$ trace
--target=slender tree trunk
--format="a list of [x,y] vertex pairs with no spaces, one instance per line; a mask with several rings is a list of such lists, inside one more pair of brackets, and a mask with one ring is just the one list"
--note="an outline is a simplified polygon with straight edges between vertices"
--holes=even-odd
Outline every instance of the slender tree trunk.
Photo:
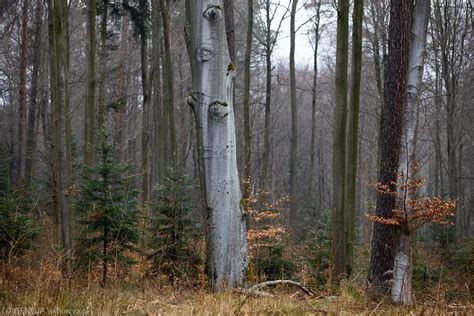
[[163,24],[164,44],[165,57],[164,64],[164,81],[165,85],[166,107],[167,112],[168,116],[168,127],[170,139],[170,148],[171,158],[172,164],[177,165],[177,150],[176,135],[174,117],[174,98],[173,81],[174,83],[173,74],[173,66],[171,54],[170,41],[170,29],[169,9],[167,3],[165,3],[165,0],[160,0]]
[[106,105],[105,84],[107,77],[107,62],[108,58],[107,35],[108,9],[109,4],[109,0],[102,0],[101,3],[102,8],[102,12],[100,26],[100,40],[99,63],[99,71],[98,94],[98,127],[101,128],[103,127],[106,117],[107,110]]
[[344,194],[346,219],[345,227],[346,231],[346,262],[348,276],[352,273],[354,263],[353,250],[355,219],[356,195],[357,165],[358,167],[358,138],[360,95],[360,86],[362,59],[362,32],[363,10],[363,0],[355,0],[353,12],[352,45],[351,85],[350,96],[350,104],[348,114],[346,142],[346,173]]
[[347,80],[348,68],[348,34],[349,4],[349,0],[339,0],[337,10],[337,27],[335,89],[334,131],[333,150],[333,180],[332,213],[331,226],[332,232],[331,255],[331,264],[333,267],[333,281],[338,282],[343,274],[345,274],[347,266],[345,233],[345,214],[344,210],[345,206],[344,200],[345,194],[346,146],[347,110],[348,78]]
[[23,0],[22,22],[22,26],[20,50],[19,92],[18,115],[18,134],[17,153],[16,172],[15,181],[23,187],[24,175],[24,154],[25,146],[24,142],[25,126],[25,115],[26,93],[26,77],[28,41],[28,22],[29,0]]
[[208,279],[212,288],[218,292],[227,287],[235,287],[241,285],[244,278],[247,265],[247,251],[245,219],[245,213],[241,204],[241,197],[236,158],[236,144],[233,99],[233,90],[235,71],[230,59],[226,40],[222,1],[211,2],[204,0],[193,1],[186,0],[186,9],[188,21],[186,27],[187,43],[192,72],[192,84],[193,90],[188,100],[194,111],[196,122],[197,140],[203,189],[208,220],[207,227],[207,267]]
[[271,107],[272,73],[272,61],[271,59],[273,43],[272,44],[271,23],[272,21],[270,17],[270,0],[265,0],[266,28],[265,38],[266,80],[265,105],[264,134],[264,142],[262,162],[261,184],[261,188],[265,190],[269,190],[269,160],[271,152]]
[[252,47],[253,33],[253,0],[248,0],[247,3],[248,10],[247,23],[246,46],[244,68],[244,83],[243,110],[244,132],[244,191],[243,193],[244,197],[248,197],[250,193],[251,187],[251,139],[250,116],[250,68]]
[[[386,72],[385,99],[382,120],[382,140],[381,167],[379,183],[387,186],[392,192],[396,192],[397,171],[398,171],[404,113],[405,93],[411,32],[411,24],[412,4],[411,0],[392,1],[390,13],[389,40],[389,52]],[[389,271],[393,271],[393,267],[395,255],[395,235],[394,226],[375,223],[371,247],[371,254],[369,270],[367,295],[370,297],[380,295],[386,295],[390,289],[389,280],[391,276]],[[385,194],[378,192],[377,205],[375,215],[385,218],[392,218],[392,211],[396,205],[396,197],[392,194]]]
[[[308,195],[311,197],[314,193],[314,187],[316,150],[315,146],[316,138],[316,127],[317,101],[316,103],[317,95],[317,88],[318,66],[318,50],[320,34],[319,35],[320,17],[320,2],[316,2],[316,8],[314,28],[314,33],[315,39],[313,59],[313,73],[312,96],[312,102],[311,125],[311,130],[310,153],[310,168],[308,190]],[[321,201],[319,198],[318,205],[321,205]]]
[[129,18],[126,12],[121,18],[121,22],[119,54],[119,68],[115,92],[116,98],[114,116],[114,133],[113,140],[114,144],[117,149],[117,159],[120,163],[123,158],[124,145],[123,136],[122,138],[124,126],[122,118],[126,108],[127,103],[126,94],[127,70],[128,50]]
[[153,145],[154,149],[152,155],[153,159],[152,163],[155,165],[156,171],[152,173],[156,179],[152,182],[153,184],[162,183],[165,167],[165,162],[164,145],[166,138],[164,127],[162,123],[164,114],[163,111],[163,105],[161,81],[161,64],[160,60],[161,42],[162,23],[160,13],[160,0],[152,0],[152,7],[152,71],[153,75],[151,79],[152,80],[153,98],[153,122],[154,138]]
[[295,59],[295,40],[296,32],[295,28],[296,12],[298,0],[292,0],[292,4],[290,16],[290,51],[289,62],[290,66],[289,70],[290,76],[291,111],[291,125],[292,129],[291,140],[290,167],[290,200],[289,221],[290,225],[294,230],[296,227],[298,202],[297,191],[297,171],[298,163],[297,159],[298,141],[298,115],[296,101],[296,82]]
[[85,135],[84,140],[84,164],[89,167],[92,165],[93,157],[93,148],[95,141],[96,115],[96,96],[95,92],[96,80],[96,0],[88,0],[87,5],[87,17],[86,28],[87,32],[86,49],[87,58],[86,75],[85,100],[85,121],[84,131]]
[[28,114],[28,122],[26,134],[25,170],[25,183],[27,187],[31,184],[33,165],[35,160],[36,138],[35,134],[38,96],[38,82],[40,65],[42,32],[41,32],[43,8],[43,0],[36,0],[34,30],[32,61],[33,68],[32,69],[30,94]]
[[[148,57],[148,39],[147,32],[143,29],[140,34],[140,51],[141,73],[141,80],[143,100],[142,107],[142,153],[142,206],[146,207],[149,201],[150,193],[150,174],[151,170],[150,165],[151,153],[150,134],[151,136],[150,125],[150,92],[149,88]],[[147,0],[140,0],[139,5],[140,15],[141,13],[142,24],[147,18]]]

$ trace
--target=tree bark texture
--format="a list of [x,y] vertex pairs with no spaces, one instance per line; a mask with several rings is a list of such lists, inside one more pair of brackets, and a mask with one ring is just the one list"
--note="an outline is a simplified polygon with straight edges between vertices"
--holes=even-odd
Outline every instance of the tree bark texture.
[[[406,0],[396,1],[392,0],[390,14],[388,62],[386,72],[387,76],[384,92],[384,109],[381,124],[382,128],[381,132],[381,166],[379,183],[387,186],[393,193],[397,190],[395,184],[397,180],[404,115],[405,95],[409,51],[412,14],[412,0]],[[371,253],[368,277],[368,287],[367,292],[368,296],[387,295],[390,288],[389,281],[391,277],[389,271],[393,271],[396,244],[394,226],[375,223],[371,247]],[[391,194],[385,194],[378,192],[377,198],[376,215],[385,218],[392,218],[392,211],[396,205],[396,197]]]
[[35,10],[34,27],[33,50],[31,64],[32,62],[31,86],[29,96],[28,123],[26,133],[25,167],[25,182],[26,186],[29,186],[32,176],[33,165],[35,160],[36,138],[35,134],[38,97],[38,82],[40,65],[41,51],[40,47],[42,35],[41,28],[42,24],[43,6],[43,0],[36,0]]
[[244,197],[248,197],[250,193],[251,181],[251,139],[250,116],[250,83],[251,79],[250,68],[252,47],[253,31],[253,0],[248,0],[247,4],[248,9],[247,24],[246,45],[244,67],[244,74],[243,109],[244,131],[244,191],[243,193]]
[[95,91],[96,83],[96,0],[88,0],[87,4],[86,41],[86,52],[87,56],[86,67],[85,105],[85,121],[84,131],[85,135],[84,140],[84,164],[87,166],[91,166],[93,159],[93,148],[95,141],[96,116],[96,95]]
[[290,45],[289,68],[290,82],[291,116],[291,141],[290,164],[290,202],[289,219],[290,227],[294,229],[296,228],[298,204],[297,187],[297,173],[298,163],[297,159],[298,143],[298,114],[296,102],[296,81],[295,58],[295,39],[296,35],[295,24],[298,0],[292,0],[292,3],[290,17]]
[[18,105],[18,135],[16,167],[16,172],[15,181],[18,183],[23,184],[24,176],[24,155],[25,145],[24,141],[25,129],[25,124],[26,84],[26,78],[27,58],[28,40],[29,0],[23,0],[22,22],[22,26],[20,50],[20,58],[19,81],[19,90],[18,94],[19,98]]
[[338,282],[341,276],[346,273],[347,257],[346,259],[345,225],[344,198],[345,176],[347,113],[348,75],[348,34],[349,4],[349,0],[339,0],[337,8],[337,29],[336,52],[335,89],[334,129],[333,152],[333,186],[332,209],[331,227],[332,231],[331,256],[331,264],[333,268],[333,281]]
[[241,203],[240,183],[237,170],[235,125],[233,101],[233,90],[235,70],[229,56],[225,32],[223,2],[205,0],[193,1],[187,0],[186,5],[188,22],[186,28],[188,52],[190,57],[193,89],[187,101],[192,106],[196,120],[197,142],[202,182],[208,221],[207,226],[207,269],[208,279],[212,288],[218,292],[226,287],[237,287],[242,284],[247,265],[246,216]]
[[416,118],[417,109],[424,64],[427,29],[430,15],[430,0],[418,0],[414,10],[411,37],[407,79],[406,84],[406,97],[405,122],[403,148],[403,153],[400,158],[399,171],[403,173],[406,178],[410,177],[411,168],[415,158],[412,154],[414,150],[416,140],[415,136]]
[[362,33],[363,11],[363,0],[354,0],[352,38],[352,56],[351,75],[350,102],[348,112],[346,143],[346,174],[344,195],[345,205],[346,253],[346,271],[349,276],[352,272],[354,263],[353,250],[355,219],[356,197],[356,187],[358,159],[358,138],[360,95],[360,86],[362,59]]
[[165,0],[160,0],[160,3],[162,15],[162,21],[164,40],[164,50],[165,54],[164,67],[164,77],[165,89],[164,94],[166,102],[166,109],[168,117],[168,127],[170,139],[170,159],[173,165],[176,165],[177,161],[177,150],[176,135],[174,115],[174,91],[173,85],[174,81],[173,76],[173,63],[171,55],[170,38],[170,22],[168,5]]

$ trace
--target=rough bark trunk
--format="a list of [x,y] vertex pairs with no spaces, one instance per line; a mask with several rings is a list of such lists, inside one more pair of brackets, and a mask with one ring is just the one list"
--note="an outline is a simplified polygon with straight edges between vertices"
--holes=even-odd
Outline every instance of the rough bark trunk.
[[346,241],[346,271],[349,276],[352,272],[354,263],[353,252],[354,231],[355,223],[356,191],[357,170],[358,162],[358,138],[360,93],[360,84],[362,60],[362,32],[363,10],[363,0],[355,0],[353,12],[352,54],[351,77],[350,104],[348,114],[346,142],[346,172],[344,196],[346,218],[345,216]]
[[291,228],[295,229],[296,227],[298,200],[297,193],[297,169],[298,163],[297,159],[298,143],[298,115],[296,102],[296,81],[295,58],[295,40],[296,32],[295,27],[296,13],[298,0],[292,0],[292,4],[290,16],[290,44],[289,69],[290,83],[291,105],[291,142],[290,165],[290,199],[289,222]]
[[250,193],[251,181],[250,176],[251,178],[251,139],[250,116],[250,83],[251,79],[250,74],[250,68],[252,47],[253,31],[253,0],[248,0],[247,5],[248,9],[247,24],[246,45],[244,67],[244,82],[243,109],[244,131],[244,191],[243,193],[244,197],[248,197]]
[[242,284],[247,264],[247,244],[246,240],[245,215],[241,202],[240,184],[237,171],[234,108],[232,103],[235,69],[230,60],[225,31],[222,1],[209,1],[205,0],[193,1],[187,0],[186,7],[188,21],[186,28],[188,49],[191,65],[193,90],[188,100],[194,111],[196,122],[197,140],[203,189],[208,220],[207,227],[207,267],[208,279],[212,288],[218,292],[226,287],[236,287]]
[[38,97],[38,83],[40,63],[41,51],[40,47],[42,35],[41,28],[42,24],[43,4],[43,0],[36,0],[34,30],[33,50],[32,57],[32,66],[33,64],[31,79],[31,86],[29,96],[28,122],[26,134],[25,168],[25,183],[27,187],[30,184],[32,177],[33,164],[35,160],[36,138],[35,134]]
[[[399,161],[404,113],[406,80],[410,39],[412,4],[411,0],[392,1],[390,13],[389,39],[389,52],[386,73],[385,98],[382,120],[382,139],[381,166],[379,183],[386,186],[395,193]],[[393,271],[395,252],[395,235],[393,226],[375,223],[371,247],[371,252],[368,281],[367,295],[370,297],[387,294],[390,288],[388,281],[391,277],[389,271]],[[395,207],[396,199],[395,195],[378,192],[375,216],[390,218]]]
[[349,0],[339,0],[337,8],[337,30],[335,84],[334,132],[333,149],[333,186],[331,227],[332,231],[331,256],[331,264],[333,267],[333,281],[338,282],[342,275],[346,273],[346,267],[347,263],[346,256],[344,197],[344,189],[345,185],[344,181],[346,165],[346,150],[347,107],[348,79],[347,81],[348,67],[348,34],[349,4]]

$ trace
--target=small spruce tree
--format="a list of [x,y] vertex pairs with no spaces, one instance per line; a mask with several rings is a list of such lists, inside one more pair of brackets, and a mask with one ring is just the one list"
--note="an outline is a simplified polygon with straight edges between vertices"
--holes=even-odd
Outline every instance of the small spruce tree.
[[85,230],[81,237],[80,258],[87,259],[90,269],[92,262],[99,260],[102,262],[102,286],[106,285],[109,262],[113,261],[116,265],[120,263],[130,263],[133,258],[129,254],[137,250],[136,246],[140,239],[141,234],[139,226],[140,216],[140,211],[138,207],[137,191],[132,188],[132,177],[127,174],[128,166],[116,163],[114,157],[114,146],[108,142],[109,135],[104,129],[98,132],[99,143],[95,148],[95,163],[90,167],[84,166],[83,183],[80,197],[76,203],[79,220]]
[[157,196],[156,200],[152,205],[151,232],[150,245],[151,253],[149,257],[152,263],[152,274],[166,274],[173,283],[177,278],[189,281],[196,278],[198,273],[197,268],[200,263],[200,258],[198,254],[197,247],[199,236],[196,222],[190,216],[193,209],[191,201],[190,193],[193,189],[193,185],[190,179],[176,170],[170,169],[165,178],[165,183],[157,188]]

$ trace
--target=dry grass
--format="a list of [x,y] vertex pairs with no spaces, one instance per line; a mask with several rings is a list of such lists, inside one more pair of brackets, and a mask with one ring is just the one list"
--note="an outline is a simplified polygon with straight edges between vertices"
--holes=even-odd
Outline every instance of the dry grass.
[[466,315],[474,312],[473,304],[453,304],[449,305],[444,302],[418,302],[414,307],[396,307],[384,302],[365,302],[363,296],[363,288],[344,283],[337,296],[321,293],[320,297],[310,298],[292,288],[279,288],[274,290],[275,297],[250,297],[230,291],[216,294],[204,290],[165,286],[160,286],[152,281],[132,284],[118,281],[110,284],[107,289],[100,288],[95,281],[93,285],[88,285],[86,281],[77,278],[67,286],[62,279],[59,268],[53,256],[43,258],[33,263],[31,259],[2,267],[4,272],[1,280],[0,314],[24,314],[33,313],[50,314],[127,315],[181,315],[196,314],[200,315],[257,314],[297,315],[305,314],[360,315],[443,315],[447,314]]

